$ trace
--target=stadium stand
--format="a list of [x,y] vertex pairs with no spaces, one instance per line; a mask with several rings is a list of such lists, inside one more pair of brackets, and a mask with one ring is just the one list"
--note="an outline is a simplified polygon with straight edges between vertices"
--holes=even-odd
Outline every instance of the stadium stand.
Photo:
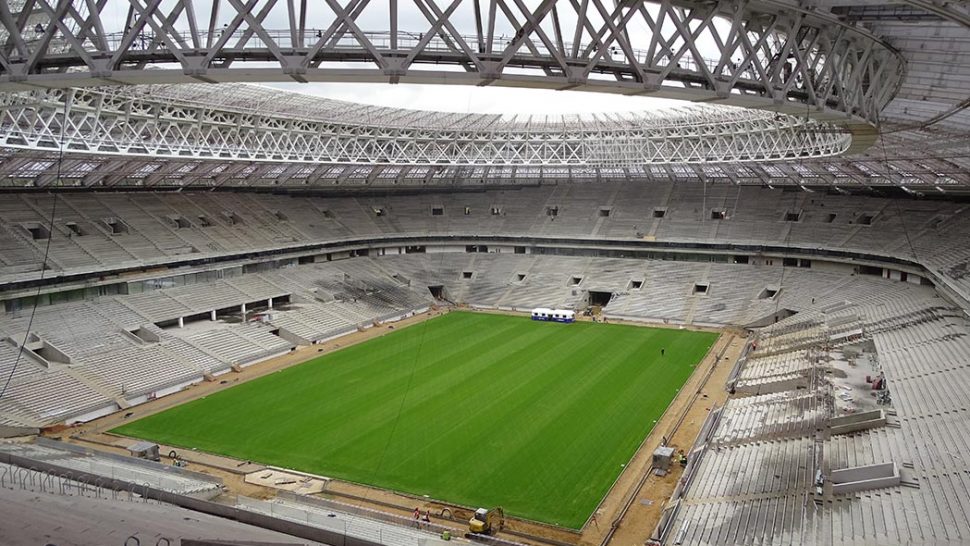
[[[970,383],[970,99],[970,10],[966,2],[935,0],[667,0],[636,3],[569,1],[465,3],[401,2],[401,30],[395,1],[386,22],[368,0],[309,10],[305,2],[215,2],[197,11],[192,2],[0,2],[0,391],[0,427],[18,432],[97,419],[293,351],[442,305],[521,312],[537,306],[579,310],[605,319],[746,332],[743,355],[730,370],[725,404],[710,409],[649,544],[873,545],[970,543],[970,421],[966,418]],[[436,112],[349,103],[243,82],[346,81],[603,90],[599,97],[650,95],[690,102],[660,111],[501,115],[464,112]],[[219,484],[204,477],[56,446],[42,438],[33,443],[0,443],[0,459],[18,456],[67,469],[155,484],[171,494],[216,495]],[[360,543],[430,544],[420,529],[381,529],[321,502],[283,496],[279,500],[234,499],[231,509],[334,530],[353,528]],[[107,512],[79,481],[61,478],[84,493],[70,510],[78,518]],[[586,543],[607,546],[620,520]],[[34,475],[0,462],[0,476],[29,476]],[[31,514],[20,490],[10,506]],[[154,515],[168,522],[181,515],[162,507]],[[141,522],[154,517],[146,510],[124,509]]]
[[[663,260],[471,252],[462,247],[456,252],[397,254],[315,263],[294,261],[243,265],[214,270],[198,267],[174,274],[140,274],[115,295],[83,295],[86,300],[39,307],[33,321],[37,343],[51,345],[40,354],[56,355],[51,371],[64,364],[89,389],[102,395],[104,407],[91,413],[91,400],[84,399],[85,418],[144,397],[201,380],[205,374],[221,373],[232,366],[253,363],[301,344],[315,343],[434,303],[428,286],[442,286],[445,300],[477,306],[524,310],[539,305],[583,307],[591,290],[611,295],[603,310],[605,317],[712,325],[750,325],[780,310],[810,309],[818,295],[837,292],[842,299],[898,286],[916,289],[914,285],[832,270],[779,266]],[[808,365],[797,353],[751,363],[734,384],[740,392],[766,393],[804,382]],[[587,216],[602,229],[605,218],[586,196],[578,204],[568,200],[570,192],[529,187],[535,209],[518,212],[541,234],[592,236],[593,230],[555,232],[545,210],[552,202],[561,203],[561,213]],[[429,209],[436,196],[405,197],[386,214],[397,222],[383,227],[383,236],[404,235],[433,228]],[[305,204],[285,210],[326,207],[343,219],[378,205],[357,203],[348,210],[320,204],[323,199],[274,196],[261,204],[262,196],[248,195],[218,203],[219,207],[275,208],[279,199]],[[855,328],[850,322],[834,333],[819,325],[765,343],[807,347],[828,335]],[[685,185],[668,188],[668,215],[675,219],[680,211],[698,209],[698,192]],[[12,340],[22,337],[27,315],[15,308],[0,321],[0,331]],[[762,216],[780,231],[796,224],[783,221],[786,208]],[[246,305],[247,319],[256,310],[269,325],[264,328],[240,323]],[[162,201],[186,204],[182,196],[158,196],[149,200],[154,211]],[[142,196],[131,194],[104,201],[132,206]],[[137,222],[126,222],[125,209],[104,211],[137,230]],[[766,220],[753,220],[748,230],[763,233]],[[46,424],[43,410],[23,424]],[[498,200],[486,193],[474,195],[479,204]],[[688,234],[668,237],[678,245],[692,239]],[[730,221],[735,227],[747,224],[740,214]],[[191,215],[170,207],[165,214]],[[889,228],[881,232],[890,239],[894,232]],[[210,195],[208,202],[218,201],[222,196]],[[620,184],[616,191],[633,191]],[[65,328],[64,316],[74,317]],[[295,224],[297,214],[285,222]]]
[[[894,200],[858,196],[820,195],[807,200],[795,193],[793,197],[765,188],[715,186],[685,183],[663,185],[650,195],[667,195],[667,201],[652,204],[635,199],[605,197],[597,202],[586,196],[575,203],[569,199],[580,190],[559,190],[560,186],[526,188],[461,195],[460,206],[446,208],[445,216],[451,224],[446,230],[429,210],[446,197],[454,202],[458,197],[439,194],[394,197],[394,207],[370,198],[326,198],[207,195],[202,200],[225,212],[239,205],[238,222],[229,226],[228,216],[212,214],[209,223],[238,234],[240,240],[231,246],[218,242],[212,229],[191,222],[184,228],[173,228],[168,217],[187,218],[199,216],[185,193],[174,196],[132,194],[97,196],[106,204],[92,215],[74,218],[83,224],[99,226],[79,237],[53,232],[52,267],[64,274],[97,267],[125,267],[133,261],[115,253],[79,248],[93,240],[111,240],[133,255],[145,251],[143,231],[157,238],[159,233],[191,234],[194,245],[172,238],[155,241],[135,264],[143,266],[175,261],[186,253],[197,259],[224,256],[235,252],[304,245],[377,235],[478,234],[554,237],[612,238],[654,242],[750,245],[785,245],[811,251],[819,249],[855,252],[914,261],[935,272],[963,294],[970,292],[970,277],[962,273],[970,256],[960,243],[970,232],[968,210],[956,203],[945,202],[906,204],[906,211]],[[5,231],[19,236],[7,240],[11,256],[34,256],[46,246],[46,239],[31,239],[23,213],[25,201],[38,201],[37,210],[49,208],[49,198],[12,196],[17,212],[0,216]],[[286,220],[252,211],[258,204],[263,210],[330,211],[345,229],[321,231],[320,215],[292,212]],[[623,195],[636,192],[636,183],[603,188],[592,195]],[[112,235],[102,218],[116,218],[127,232]],[[708,209],[726,209],[725,202],[732,205],[725,219],[712,219]],[[91,196],[60,196],[74,210],[73,201],[86,202]],[[16,261],[0,268],[0,275],[18,274]],[[640,218],[634,229],[627,229],[625,218]],[[649,217],[658,207],[667,210],[663,218]],[[34,224],[44,219],[38,212],[27,214]],[[92,258],[86,261],[71,258],[80,251]],[[378,217],[372,212],[383,207],[386,212]],[[495,207],[502,211],[498,217],[489,212]],[[555,216],[546,215],[552,208],[561,211]],[[610,216],[597,216],[608,207]],[[470,214],[457,214],[466,206]],[[142,213],[148,206],[155,214]],[[612,229],[616,221],[624,228]],[[284,227],[289,235],[279,235]]]
[[[716,413],[714,431],[692,452],[688,483],[668,510],[670,515],[653,539],[670,544],[778,543],[807,544],[923,543],[958,544],[968,540],[968,508],[959,492],[965,489],[968,466],[962,456],[968,431],[962,416],[968,322],[960,309],[946,303],[928,288],[897,284],[867,291],[854,280],[855,294],[844,291],[819,299],[817,306],[758,331],[735,388],[740,395],[745,378],[760,379],[762,385],[774,384],[769,393],[732,398]],[[857,326],[862,335],[841,338],[840,331]],[[799,381],[786,381],[787,375],[798,375]],[[841,477],[847,473],[857,479],[847,482]]]

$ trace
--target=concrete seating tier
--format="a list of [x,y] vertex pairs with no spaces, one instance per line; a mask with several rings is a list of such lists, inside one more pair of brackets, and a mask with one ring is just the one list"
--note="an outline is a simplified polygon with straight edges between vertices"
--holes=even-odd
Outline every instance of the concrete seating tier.
[[[799,350],[758,357],[763,348],[793,347],[803,342],[816,351],[830,342],[825,333],[850,325],[864,331],[862,338],[835,351],[843,360],[856,353],[876,371],[865,367],[840,380],[838,374],[782,392],[730,399],[722,410],[689,485],[669,525],[664,544],[718,544],[741,543],[774,544],[961,544],[970,537],[970,464],[964,455],[970,448],[970,423],[967,419],[968,364],[970,324],[959,311],[925,287],[899,283],[884,286],[856,276],[835,292],[817,294],[817,302],[757,333],[759,347],[740,372],[759,382],[770,378],[776,366],[783,372]],[[876,394],[858,376],[862,373],[885,377],[890,397],[884,405],[885,425],[843,433],[826,433],[829,419],[842,416],[828,402],[838,381],[862,383],[862,390]],[[896,463],[900,483],[843,495],[830,492],[827,477],[836,470]],[[778,442],[764,441],[778,436],[813,446],[814,455],[801,463],[793,462]],[[789,489],[763,485],[787,477],[796,468],[807,471],[808,478]],[[773,465],[787,461],[793,466],[778,472]],[[825,480],[818,490],[815,475]],[[765,460],[767,465],[747,471]]]
[[179,360],[164,347],[155,344],[141,347],[137,346],[109,352],[86,358],[77,368],[80,374],[93,376],[108,386],[107,393],[117,397],[132,397],[184,382],[200,379],[202,374],[197,368],[187,365]]
[[724,407],[713,441],[720,445],[755,441],[759,439],[775,439],[809,434],[829,415],[823,397],[811,392],[786,391],[775,393],[730,399]]
[[5,381],[9,376],[13,381],[43,373],[46,369],[45,365],[35,359],[26,351],[21,351],[19,345],[13,340],[8,338],[4,339],[0,339],[0,376]]
[[12,381],[0,403],[0,418],[8,424],[34,426],[62,421],[109,405],[113,402],[104,394],[81,382],[66,370],[58,369],[39,374],[35,374]]
[[[66,271],[153,263],[187,254],[196,257],[379,234],[443,234],[456,233],[596,237],[633,239],[645,237],[665,241],[787,245],[873,253],[919,261],[947,278],[957,290],[970,295],[970,251],[963,242],[970,236],[970,210],[958,203],[903,201],[861,196],[785,193],[764,188],[713,185],[684,181],[677,183],[655,182],[648,193],[640,183],[563,184],[462,194],[434,193],[380,197],[309,197],[227,193],[129,194],[59,194],[58,216],[51,234],[50,267]],[[49,224],[50,195],[11,194],[0,210],[0,277],[35,271],[48,238],[35,239],[28,226]],[[724,219],[711,213],[724,212]]]
[[785,492],[802,493],[814,478],[812,473],[815,443],[806,438],[798,439],[765,441],[735,446],[720,447],[706,453],[691,490],[692,498],[710,499]]

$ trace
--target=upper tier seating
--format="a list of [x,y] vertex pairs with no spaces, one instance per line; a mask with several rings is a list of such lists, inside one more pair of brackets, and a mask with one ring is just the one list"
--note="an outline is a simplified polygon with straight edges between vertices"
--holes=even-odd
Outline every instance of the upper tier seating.
[[431,193],[379,197],[368,196],[329,198],[237,193],[100,193],[59,195],[53,229],[48,234],[52,195],[5,194],[0,207],[0,282],[10,282],[38,270],[50,236],[49,266],[56,271],[74,272],[162,263],[179,259],[226,255],[244,251],[291,247],[311,243],[381,235],[418,234],[520,235],[794,246],[869,253],[916,261],[936,272],[970,298],[970,248],[964,243],[970,235],[970,208],[960,203],[915,201],[858,196],[778,191],[760,187],[658,182],[647,189],[640,183],[569,184],[467,193]]

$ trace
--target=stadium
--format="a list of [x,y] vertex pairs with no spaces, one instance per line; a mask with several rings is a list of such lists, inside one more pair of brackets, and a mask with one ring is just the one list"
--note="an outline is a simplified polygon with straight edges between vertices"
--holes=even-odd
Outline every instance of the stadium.
[[970,42],[970,9],[964,1],[925,0],[0,0],[0,545],[83,544],[422,546],[452,542],[498,546],[970,544]]

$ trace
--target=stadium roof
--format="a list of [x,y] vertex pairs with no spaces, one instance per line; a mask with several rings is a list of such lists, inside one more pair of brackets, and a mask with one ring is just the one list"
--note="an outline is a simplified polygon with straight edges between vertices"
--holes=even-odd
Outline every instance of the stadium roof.
[[[218,0],[201,9],[184,0],[130,9],[125,19],[70,6],[55,24],[46,3],[8,4],[17,17],[0,17],[0,30],[8,43],[0,53],[0,89],[9,91],[0,106],[0,172],[7,187],[246,187],[413,186],[609,179],[699,179],[717,182],[853,189],[898,186],[913,193],[965,191],[970,97],[970,7],[958,2],[851,0],[658,1],[630,8],[596,0],[587,3],[543,2],[538,7],[499,0],[492,10],[394,1],[389,12],[367,0],[356,2],[354,10],[308,9],[306,2],[272,3],[254,14]],[[263,80],[467,83],[585,90],[682,98],[696,103],[658,113],[593,114],[581,116],[512,116],[434,112],[353,104],[237,83]],[[220,82],[218,86],[178,83]],[[54,163],[62,150],[67,161]]]

